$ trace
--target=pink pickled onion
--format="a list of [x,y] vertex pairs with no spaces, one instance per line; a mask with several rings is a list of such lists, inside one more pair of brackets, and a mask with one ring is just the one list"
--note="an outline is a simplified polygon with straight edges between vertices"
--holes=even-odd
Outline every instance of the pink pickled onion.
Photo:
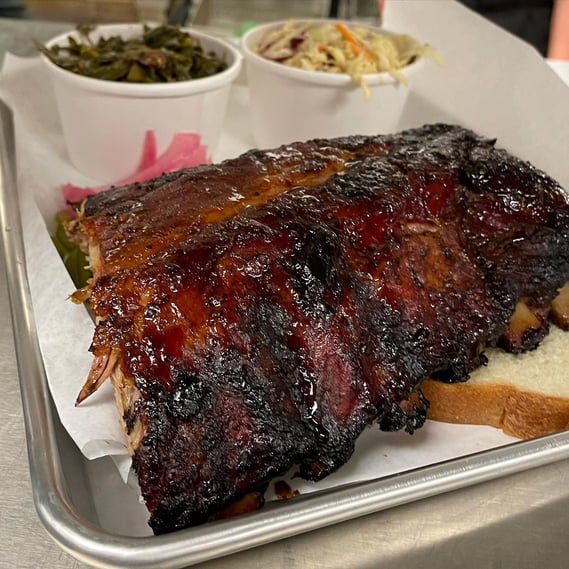
[[149,167],[156,162],[157,158],[157,148],[156,137],[154,131],[150,130],[145,132],[145,138],[143,144],[143,148],[141,160],[138,167],[136,171],[138,172],[143,170]]
[[175,134],[169,146],[161,156],[157,157],[156,139],[154,131],[146,131],[141,160],[137,171],[133,174],[112,184],[108,184],[96,187],[82,187],[69,183],[61,185],[61,189],[66,203],[80,201],[86,197],[114,186],[120,186],[143,181],[157,177],[165,173],[185,168],[195,167],[201,164],[210,163],[211,159],[207,155],[207,147],[201,144],[201,137],[195,133],[179,133]]

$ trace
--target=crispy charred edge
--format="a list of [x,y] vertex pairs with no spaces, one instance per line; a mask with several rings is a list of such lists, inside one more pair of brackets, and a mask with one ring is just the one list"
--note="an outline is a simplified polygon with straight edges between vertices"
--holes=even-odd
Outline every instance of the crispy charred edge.
[[137,182],[122,186],[114,186],[105,191],[88,196],[81,204],[81,209],[85,217],[95,215],[108,208],[121,204],[126,208],[130,207],[130,203],[139,195],[156,189],[167,183],[173,182],[190,172],[201,172],[206,170],[212,166],[204,165],[189,169],[184,169],[173,172],[163,174],[156,178],[142,182]]

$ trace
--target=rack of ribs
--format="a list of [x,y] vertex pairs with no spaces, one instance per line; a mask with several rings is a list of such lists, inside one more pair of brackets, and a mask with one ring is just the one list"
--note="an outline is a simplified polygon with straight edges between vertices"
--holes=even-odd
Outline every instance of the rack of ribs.
[[428,404],[420,390],[427,376],[450,382],[466,380],[471,371],[485,362],[484,348],[498,345],[514,352],[535,348],[547,332],[549,319],[569,327],[569,292],[557,295],[569,278],[569,200],[556,182],[529,164],[494,146],[495,142],[458,126],[435,124],[391,135],[348,137],[295,143],[269,151],[253,150],[225,162],[168,174],[148,182],[113,188],[82,202],[72,231],[88,251],[93,277],[88,287],[75,293],[75,301],[87,300],[96,318],[92,370],[78,398],[79,404],[111,376],[122,421],[153,531],[160,534],[215,519],[224,509],[294,466],[305,479],[319,480],[343,465],[353,452],[357,436],[368,426],[412,432],[424,424]]

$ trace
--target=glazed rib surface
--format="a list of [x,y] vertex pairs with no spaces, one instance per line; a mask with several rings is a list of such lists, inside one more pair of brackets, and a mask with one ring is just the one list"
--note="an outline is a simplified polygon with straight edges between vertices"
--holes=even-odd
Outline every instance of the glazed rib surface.
[[[226,506],[296,464],[302,477],[318,480],[346,463],[362,430],[374,422],[382,429],[414,431],[424,423],[427,406],[419,388],[426,377],[463,382],[470,371],[484,362],[483,348],[500,344],[513,351],[534,348],[546,332],[551,301],[569,278],[569,203],[563,190],[551,178],[466,129],[441,123],[386,136],[317,140],[266,151],[253,150],[229,162],[169,174],[147,183],[118,188],[88,198],[80,224],[83,235],[90,242],[95,275],[88,300],[98,320],[92,350],[98,362],[107,365],[122,396],[120,407],[133,452],[133,462],[156,534],[205,522]],[[539,323],[514,332],[510,321],[522,305]]]

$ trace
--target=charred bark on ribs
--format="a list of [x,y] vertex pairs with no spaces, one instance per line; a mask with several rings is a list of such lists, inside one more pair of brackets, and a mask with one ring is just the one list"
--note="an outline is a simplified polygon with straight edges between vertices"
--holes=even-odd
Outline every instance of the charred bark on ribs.
[[79,225],[83,240],[89,240],[94,279],[87,294],[98,321],[93,343],[94,369],[78,400],[82,400],[111,375],[153,531],[161,533],[205,522],[227,505],[296,464],[302,477],[317,481],[345,463],[353,452],[355,440],[365,427],[376,422],[381,429],[414,431],[424,423],[427,405],[420,391],[426,376],[461,382],[484,361],[483,349],[500,344],[515,352],[535,347],[547,330],[551,301],[569,278],[569,206],[567,196],[553,179],[466,129],[438,124],[386,136],[345,138],[297,143],[271,151],[251,151],[234,160],[170,174],[151,182],[116,188],[87,199]]

